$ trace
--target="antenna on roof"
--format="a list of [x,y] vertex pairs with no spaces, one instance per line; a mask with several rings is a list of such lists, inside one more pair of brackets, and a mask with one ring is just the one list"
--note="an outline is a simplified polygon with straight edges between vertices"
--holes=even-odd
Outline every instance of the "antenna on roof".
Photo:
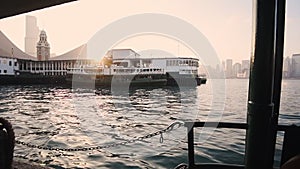
[[11,57],[14,58],[14,48],[12,46],[11,51]]
[[177,56],[179,56],[179,49],[180,47],[179,40],[177,40]]

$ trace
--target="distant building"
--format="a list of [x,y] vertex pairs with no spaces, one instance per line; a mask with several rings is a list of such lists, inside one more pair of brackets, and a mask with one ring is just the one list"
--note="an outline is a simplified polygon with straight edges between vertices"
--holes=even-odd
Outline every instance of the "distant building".
[[250,67],[250,61],[248,60],[242,60],[241,69],[242,72],[241,72],[244,76],[244,78],[248,78],[249,77]]
[[291,67],[292,65],[291,77],[296,78],[300,78],[300,54],[293,54],[292,57],[292,62]]
[[221,71],[222,69],[225,73],[226,70],[226,66],[225,68],[226,64],[225,66],[225,61],[222,61],[222,68]]
[[232,64],[233,63],[232,59],[227,59],[226,62],[226,77],[228,78],[232,78],[233,77]]
[[219,64],[217,64],[215,70],[217,71],[215,72],[220,72],[221,71],[220,68]]
[[38,43],[37,44],[36,49],[37,47],[37,57],[38,61],[40,61],[49,60],[50,56],[50,46],[48,42],[47,41],[47,36],[45,31],[43,29],[40,34],[40,38]]
[[288,57],[287,56],[284,60],[283,64],[283,68],[282,77],[285,78],[289,78],[291,75],[291,70],[292,72],[291,67],[291,59]]
[[37,25],[37,21],[36,17],[27,15],[26,17],[25,26],[25,53],[26,53],[32,56],[36,56],[36,44],[38,41],[38,39],[39,29]]
[[242,73],[241,70],[241,64],[239,63],[235,63],[233,66],[233,77],[235,77],[236,78],[238,74]]

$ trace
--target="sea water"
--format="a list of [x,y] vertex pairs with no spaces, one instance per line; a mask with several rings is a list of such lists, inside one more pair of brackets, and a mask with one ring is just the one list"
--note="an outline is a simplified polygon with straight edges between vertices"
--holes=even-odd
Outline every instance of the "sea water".
[[[106,88],[73,88],[69,86],[0,86],[0,116],[12,122],[17,140],[36,145],[61,148],[81,148],[114,144],[138,138],[164,129],[174,122],[196,121],[219,121],[245,123],[247,114],[248,79],[234,79],[220,80],[225,83],[223,95],[214,94],[216,90],[208,79],[207,84],[192,88],[176,88],[172,87],[154,88],[134,88],[117,93]],[[185,127],[179,127],[169,132],[124,145],[118,145],[98,150],[80,151],[73,152],[34,149],[16,144],[14,155],[19,158],[23,158],[28,161],[32,161],[55,168],[172,168],[181,163],[187,163],[187,131]],[[195,162],[243,164],[245,144],[245,130],[218,129],[208,130],[197,128],[195,132]],[[283,80],[282,86],[281,109],[279,119],[280,124],[299,124],[300,114],[299,110],[300,86],[298,80]],[[280,150],[282,146],[282,137],[283,133],[279,133],[276,148],[275,165],[280,164]]]

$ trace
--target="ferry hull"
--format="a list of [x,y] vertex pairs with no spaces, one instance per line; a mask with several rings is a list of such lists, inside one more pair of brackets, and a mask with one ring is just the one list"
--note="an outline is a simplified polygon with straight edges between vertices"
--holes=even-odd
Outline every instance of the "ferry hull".
[[199,77],[194,77],[196,76],[188,74],[186,75],[182,75],[176,72],[172,73],[167,73],[167,85],[169,86],[188,87],[194,87],[199,86],[206,83],[206,78],[205,80]]
[[0,75],[0,85],[42,85],[46,84],[53,85],[66,85],[64,84],[73,85],[84,85],[89,84],[100,87],[103,86],[112,86],[112,85],[116,86],[120,85],[125,86],[123,85],[138,86],[179,86],[177,87],[184,86],[198,86],[206,83],[206,79],[204,78],[188,76],[183,76],[178,74],[156,75],[152,79],[146,78],[134,79],[134,76],[115,76],[109,75],[103,76],[79,75],[52,75],[50,76],[38,74],[23,74],[19,75]]
[[105,87],[112,86],[117,86],[115,87],[122,86],[166,86],[167,82],[167,80],[164,75],[150,75],[152,74],[147,75],[148,77],[137,76],[133,75],[104,75],[100,76],[90,75],[81,75],[78,74],[74,75],[68,75],[66,79],[68,83],[73,85],[74,86],[94,86],[98,87],[105,86]]

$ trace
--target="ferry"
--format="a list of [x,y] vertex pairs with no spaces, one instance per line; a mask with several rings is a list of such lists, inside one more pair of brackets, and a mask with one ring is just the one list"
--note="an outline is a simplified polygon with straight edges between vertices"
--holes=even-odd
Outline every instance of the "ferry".
[[[67,81],[74,83],[94,83],[98,86],[118,85],[122,85],[125,83],[130,83],[130,85],[143,85],[178,86],[178,87],[185,86],[198,86],[206,83],[206,78],[198,75],[199,60],[196,58],[188,57],[148,58],[139,57],[135,52],[134,57],[130,55],[123,57],[111,55],[106,55],[104,60],[111,60],[111,64],[105,64],[102,62],[101,64],[92,66],[88,65],[77,67],[67,69]],[[114,53],[120,51],[130,50],[130,52],[134,52],[133,50],[129,49],[114,49],[107,52],[110,53]]]
[[67,74],[67,82],[77,83],[78,84],[93,83],[97,86],[101,86],[120,85],[128,84],[136,86],[140,86],[155,85],[163,86],[167,84],[167,82],[164,70],[160,68],[125,68],[121,66],[113,66],[109,68],[101,66],[80,66],[82,67],[68,69]]

